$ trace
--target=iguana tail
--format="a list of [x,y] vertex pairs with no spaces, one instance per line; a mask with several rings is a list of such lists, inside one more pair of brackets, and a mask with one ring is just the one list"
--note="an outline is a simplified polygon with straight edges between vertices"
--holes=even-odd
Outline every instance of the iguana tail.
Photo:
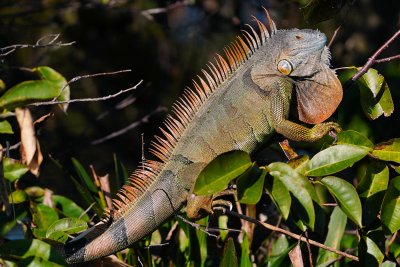
[[[161,171],[155,178],[156,181],[152,184],[143,192],[135,192],[141,195],[133,201],[127,201],[122,208],[114,215],[109,214],[108,218],[101,221],[96,225],[66,244],[64,248],[64,255],[68,264],[88,261],[109,255],[126,248],[152,232],[177,211],[181,208],[186,199],[186,190],[182,189],[176,178],[171,171]],[[126,196],[120,195],[121,200]],[[125,195],[130,194],[125,191]]]

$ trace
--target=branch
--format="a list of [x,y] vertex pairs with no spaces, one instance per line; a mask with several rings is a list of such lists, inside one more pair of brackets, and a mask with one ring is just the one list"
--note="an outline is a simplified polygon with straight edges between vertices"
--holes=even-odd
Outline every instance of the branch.
[[336,38],[337,34],[339,31],[341,27],[340,25],[334,32],[334,33],[330,41],[329,40],[329,44],[327,46],[329,49],[333,43],[333,42]]
[[232,215],[238,217],[238,218],[246,220],[255,224],[263,227],[272,231],[278,232],[286,235],[296,239],[300,241],[308,243],[312,245],[332,252],[358,262],[359,261],[358,257],[335,249],[320,243],[313,240],[308,239],[305,237],[295,234],[291,232],[278,227],[274,226],[270,224],[261,222],[255,219],[236,213],[237,212],[227,210],[223,208],[219,208],[223,213]]
[[[0,57],[4,57],[12,53],[18,49],[29,48],[35,48],[54,47],[58,47],[74,45],[75,41],[67,43],[57,42],[56,43],[57,40],[60,36],[60,34],[50,34],[52,35],[47,35],[39,39],[36,43],[37,44],[17,44],[4,47],[0,48]],[[47,42],[41,43],[47,38],[52,38]]]
[[132,123],[126,127],[110,134],[101,138],[95,140],[90,143],[92,145],[96,145],[104,142],[108,140],[112,139],[125,133],[143,123],[144,123],[148,122],[149,118],[156,113],[163,111],[167,110],[166,109],[165,107],[158,107],[158,108],[142,118],[138,121]]
[[62,104],[66,103],[83,102],[91,102],[102,101],[117,97],[118,96],[127,92],[137,89],[137,88],[143,81],[144,80],[140,80],[135,86],[124,89],[114,94],[105,96],[104,97],[94,98],[88,98],[74,99],[62,101],[54,101],[38,102],[27,105],[30,106],[40,106],[47,105]]
[[393,59],[400,58],[400,55],[388,58],[380,59],[382,60],[376,59],[396,38],[400,36],[400,30],[399,30],[390,38],[372,55],[364,65],[357,73],[353,75],[351,79],[346,83],[345,88],[349,87],[358,79],[364,74],[376,63],[384,62],[389,61]]

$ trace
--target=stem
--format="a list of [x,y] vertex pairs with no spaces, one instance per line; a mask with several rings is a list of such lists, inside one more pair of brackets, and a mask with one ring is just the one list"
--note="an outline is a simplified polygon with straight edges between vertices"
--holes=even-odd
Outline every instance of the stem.
[[291,232],[275,226],[270,224],[261,222],[255,219],[237,213],[233,211],[231,211],[224,209],[223,212],[227,214],[229,214],[248,221],[261,226],[272,231],[278,232],[286,235],[296,239],[303,242],[307,242],[311,245],[324,249],[345,257],[358,262],[360,260],[356,256],[337,250],[333,248],[320,243],[313,240],[308,239],[305,237],[295,234]]

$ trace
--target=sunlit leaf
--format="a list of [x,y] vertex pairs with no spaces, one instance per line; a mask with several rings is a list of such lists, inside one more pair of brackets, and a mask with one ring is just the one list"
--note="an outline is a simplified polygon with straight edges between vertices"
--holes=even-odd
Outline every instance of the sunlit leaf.
[[0,122],[0,134],[12,134],[14,133],[11,126],[9,122],[5,120],[1,121]]
[[362,178],[357,188],[357,190],[362,198],[366,198],[366,199],[363,205],[363,218],[362,220],[364,225],[368,225],[376,219],[379,212],[381,208],[383,198],[386,190],[388,186],[389,178],[389,168],[384,164],[380,162],[371,162],[368,166],[365,174]]
[[307,178],[302,175],[298,173],[294,170],[287,164],[279,162],[276,162],[269,165],[268,166],[271,175],[280,180],[299,202],[304,209],[307,215],[304,222],[312,229],[314,228],[315,218],[315,213],[313,204],[313,200],[319,203],[316,193],[314,188]]
[[49,207],[43,204],[37,204],[35,208],[34,206],[33,213],[33,221],[37,227],[37,228],[46,229],[54,222],[58,219],[58,215],[56,211]]
[[27,166],[13,159],[9,158],[3,158],[3,163],[4,177],[11,182],[12,182],[20,178],[29,170]]
[[371,68],[363,75],[356,82],[360,90],[361,105],[366,116],[371,119],[375,119],[381,116],[382,114],[386,117],[391,115],[394,109],[393,101],[390,92],[389,88],[383,76],[378,73],[376,69]]
[[400,229],[400,175],[391,180],[389,186],[387,190],[382,204],[381,215],[381,220],[384,226],[392,233],[394,233]]
[[243,232],[243,236],[242,247],[240,263],[240,267],[252,267],[252,264],[250,258],[250,246],[246,232]]
[[248,154],[242,151],[233,151],[221,155],[216,158],[212,161],[202,170],[197,179],[194,188],[194,193],[201,195],[207,195],[215,193],[221,191],[226,188],[229,182],[233,179],[244,173],[252,164],[250,157]]
[[223,254],[222,259],[220,265],[220,267],[237,267],[238,265],[238,261],[237,257],[234,243],[232,237],[228,238],[225,245]]
[[380,266],[382,263],[384,259],[384,255],[381,250],[377,244],[373,239],[368,236],[362,236],[361,240],[360,241],[358,251],[359,249],[359,256],[361,264],[361,266]]
[[302,155],[300,156],[299,156],[290,160],[289,160],[288,164],[299,173],[304,175],[308,170],[309,168],[309,157],[306,155]]
[[86,214],[84,214],[84,210],[80,207],[74,202],[66,197],[58,195],[52,195],[52,200],[53,200],[56,207],[61,211],[64,216],[72,218],[79,218],[85,221],[89,221],[89,216]]
[[256,204],[261,198],[263,192],[266,173],[265,170],[263,173],[254,163],[253,166],[250,168],[237,179],[237,191],[239,202],[245,204]]
[[[67,85],[62,91],[62,89],[67,83],[63,76],[51,68],[45,66],[40,66],[31,70],[37,73],[42,80],[35,80],[25,81],[18,84],[7,90],[0,98],[0,110],[12,110],[18,107],[22,107],[38,101],[46,101],[54,99],[61,100],[69,100],[70,89]],[[65,111],[67,107],[67,104],[63,104],[63,110]]]
[[273,177],[267,183],[267,188],[268,192],[280,211],[282,215],[285,220],[288,218],[290,210],[291,204],[291,197],[289,191],[286,187],[280,180],[279,178]]
[[228,229],[228,216],[226,215],[220,215],[222,216],[218,216],[218,226],[220,230],[219,229],[220,235],[220,237],[222,241],[226,241],[225,240],[229,232],[227,229]]
[[337,144],[350,144],[354,145],[368,148],[372,148],[373,147],[373,143],[366,137],[360,133],[356,131],[350,130],[346,131],[338,132],[337,137]]
[[75,234],[83,231],[87,229],[87,224],[84,220],[73,218],[64,218],[59,220],[58,220],[51,224],[48,228],[46,232],[46,238],[50,239],[64,243],[66,242],[68,238],[68,234]]
[[362,159],[368,154],[369,150],[364,147],[357,146],[348,144],[338,145],[332,146],[316,154],[310,161],[309,165],[309,169],[306,173],[306,175],[311,176],[323,176],[332,174],[338,172],[347,168],[351,166],[356,162]]
[[76,171],[81,180],[92,193],[97,194],[98,190],[98,189],[89,175],[78,160],[74,158],[71,159]]
[[400,163],[400,138],[395,138],[385,142],[383,142],[376,145],[375,146],[372,152],[372,155],[377,158],[381,160],[388,161],[392,161],[398,163]]
[[9,201],[10,203],[15,204],[21,203],[26,201],[28,196],[27,195],[24,190],[15,190],[17,191],[13,191],[9,196]]
[[336,199],[340,207],[345,214],[354,222],[361,227],[362,225],[362,212],[361,203],[358,195],[354,187],[348,182],[343,179],[337,177],[329,176],[322,179],[321,182],[327,187],[329,191]]
[[[344,231],[346,227],[347,219],[346,215],[343,213],[339,207],[335,207],[331,215],[330,220],[328,226],[328,232],[325,240],[324,245],[335,249],[340,250],[340,245]],[[334,260],[339,259],[339,255],[321,248],[318,255],[317,261],[317,265],[321,267],[330,265]]]

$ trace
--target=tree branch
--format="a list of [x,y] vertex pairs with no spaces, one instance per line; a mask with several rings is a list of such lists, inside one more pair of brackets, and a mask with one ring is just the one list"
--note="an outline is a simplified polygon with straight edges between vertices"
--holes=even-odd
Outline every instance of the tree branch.
[[[29,48],[37,48],[54,47],[58,47],[74,45],[75,41],[67,43],[57,42],[56,43],[57,40],[60,36],[60,34],[50,34],[52,35],[47,35],[39,39],[36,43],[37,44],[17,44],[4,47],[0,48],[0,58],[8,55],[14,52],[18,49]],[[47,39],[48,38],[52,38],[47,42],[42,43],[43,41]]]
[[272,231],[278,232],[307,243],[307,242],[312,245],[332,252],[350,259],[358,262],[359,261],[358,257],[355,256],[332,248],[320,243],[313,240],[308,239],[305,237],[295,234],[291,232],[275,226],[270,224],[261,222],[257,220],[235,212],[234,211],[230,211],[223,208],[219,208],[223,213],[232,215],[238,217],[238,218],[246,220],[255,224],[263,227]]
[[74,99],[62,101],[54,101],[38,102],[29,104],[28,106],[40,106],[47,105],[62,104],[66,103],[83,102],[91,102],[102,101],[117,97],[118,96],[127,92],[137,89],[137,88],[143,81],[144,80],[140,80],[136,85],[120,91],[114,94],[105,96],[104,97],[94,98],[88,98]]
[[379,60],[380,59],[376,59],[396,38],[400,36],[400,30],[399,30],[390,38],[373,54],[359,71],[355,74],[352,77],[346,84],[346,85],[343,87],[348,88],[358,79],[364,74],[376,63],[384,62],[389,61],[396,58],[400,58],[400,55],[392,57]]

